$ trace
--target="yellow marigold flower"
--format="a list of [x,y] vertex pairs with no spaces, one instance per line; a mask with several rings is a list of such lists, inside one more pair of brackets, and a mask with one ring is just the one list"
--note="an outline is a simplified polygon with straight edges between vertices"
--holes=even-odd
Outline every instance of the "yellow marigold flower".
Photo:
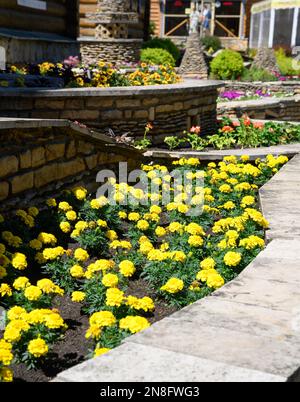
[[248,155],[242,155],[240,158],[243,163],[245,163],[249,162],[250,158],[250,156]]
[[89,255],[86,250],[82,249],[83,248],[79,248],[75,250],[74,256],[76,260],[83,262],[87,261],[89,259]]
[[49,349],[46,343],[43,339],[39,338],[38,338],[30,341],[27,349],[30,354],[37,358],[39,358],[46,355],[47,354]]
[[3,255],[5,253],[6,249],[5,245],[1,243],[0,244],[0,255]]
[[66,218],[70,221],[75,221],[77,219],[77,215],[75,211],[68,211],[66,214]]
[[176,278],[170,278],[165,285],[160,288],[161,291],[165,291],[169,293],[174,294],[179,292],[183,290],[184,286],[184,282],[180,279]]
[[140,245],[139,250],[142,254],[146,255],[152,250],[153,250],[154,247],[150,241],[145,241],[147,242],[142,242]]
[[205,231],[203,230],[202,226],[198,225],[197,223],[193,223],[193,222],[191,223],[185,227],[185,231],[190,234],[192,235],[196,235],[203,236],[205,235]]
[[228,252],[224,257],[224,262],[227,266],[234,267],[239,265],[241,261],[242,257],[240,253],[234,252]]
[[127,299],[127,305],[136,310],[142,310],[146,312],[151,311],[152,311],[156,308],[152,299],[148,297],[144,297],[140,299],[134,296],[128,296]]
[[126,277],[130,277],[133,276],[136,270],[136,269],[134,265],[131,261],[127,260],[123,260],[119,265],[119,268],[122,275]]
[[169,225],[168,229],[171,233],[175,233],[175,232],[179,233],[182,232],[183,226],[181,223],[177,222],[173,222]]
[[112,288],[117,286],[119,281],[118,276],[114,274],[109,274],[111,273],[104,275],[102,279],[102,284],[106,287]]
[[128,316],[120,320],[119,324],[119,328],[122,329],[127,330],[134,334],[135,333],[139,332],[149,327],[150,325],[149,321],[146,318],[138,316]]
[[265,244],[265,243],[264,239],[254,235],[250,235],[249,237],[241,240],[239,244],[240,247],[244,247],[245,249],[250,250],[257,248],[255,247],[264,248]]
[[49,207],[55,207],[57,206],[57,202],[56,201],[54,198],[51,198],[47,200],[46,203]]
[[0,364],[3,364],[5,366],[9,366],[11,363],[13,359],[13,355],[10,350],[6,349],[4,349],[0,348]]
[[228,184],[223,184],[223,185],[219,187],[219,191],[222,193],[228,193],[232,192],[232,189],[230,185]]
[[136,225],[139,230],[146,231],[149,227],[149,223],[145,220],[140,220],[136,223],[138,224]]
[[124,292],[114,287],[110,287],[112,288],[107,289],[106,294],[106,305],[112,307],[119,307],[122,305],[124,298]]
[[28,286],[30,286],[30,283],[28,278],[26,277],[18,277],[13,283],[13,285],[14,289],[18,290],[22,290],[26,288]]
[[1,297],[8,296],[8,297],[12,296],[12,291],[11,287],[7,284],[6,283],[2,283],[0,286],[0,293]]
[[27,260],[25,255],[21,253],[15,253],[14,255],[13,253],[12,262],[11,260],[12,265],[15,269],[22,270],[24,270],[27,266]]
[[82,267],[78,265],[75,265],[70,268],[70,273],[73,278],[83,278],[84,276],[84,271]]
[[133,212],[128,214],[128,219],[129,221],[133,221],[137,222],[140,218],[140,214],[138,213]]
[[[65,250],[61,247],[59,246],[55,248],[45,248],[42,254],[44,261],[53,260],[54,260],[62,256],[65,252]],[[43,260],[42,261],[43,263]]]
[[96,340],[97,339],[100,337],[102,330],[101,332],[101,327],[97,325],[90,325],[89,329],[86,331],[85,338],[88,339],[92,338]]
[[233,210],[235,208],[235,204],[231,201],[229,201],[225,203],[222,207],[223,208],[226,210]]
[[108,230],[106,233],[106,237],[111,241],[117,240],[118,238],[118,237],[117,233],[113,230]]
[[35,301],[39,300],[42,295],[42,291],[36,286],[31,285],[26,288],[25,287],[24,295],[27,299],[31,301]]
[[195,247],[201,247],[204,243],[204,241],[202,237],[197,235],[193,235],[189,237],[188,242],[190,246]]
[[6,367],[4,367],[0,369],[0,382],[12,382],[13,380],[13,371],[10,369]]
[[32,216],[32,217],[36,217],[39,213],[39,209],[35,207],[30,207],[28,210],[28,214]]
[[96,348],[94,352],[94,358],[97,357],[102,356],[102,355],[107,353],[112,349],[108,348]]
[[180,251],[173,251],[169,253],[171,259],[175,261],[182,262],[184,262],[186,260],[186,256],[184,252]]
[[61,232],[68,233],[71,231],[71,226],[69,222],[61,222],[60,225],[60,229],[63,231]]
[[[23,307],[17,306],[15,306],[8,310],[7,314],[7,318],[11,321],[13,320],[17,320],[22,318],[22,316],[25,317],[27,313],[25,309]],[[0,347],[1,349],[1,344]]]
[[89,321],[91,326],[96,325],[94,326],[103,327],[107,327],[112,326],[116,323],[116,319],[114,315],[109,311],[101,311],[95,313],[91,316]]
[[162,211],[161,207],[158,206],[158,205],[154,205],[150,207],[150,213],[158,214],[159,215]]
[[119,218],[122,219],[126,219],[127,217],[127,213],[123,211],[120,211],[118,214]]
[[155,233],[158,237],[162,237],[165,236],[167,232],[166,232],[165,228],[164,228],[160,226],[159,226],[155,229]]
[[58,207],[61,211],[66,212],[71,211],[73,209],[71,205],[67,202],[60,202],[58,206]]
[[42,290],[45,294],[57,293],[57,285],[53,283],[54,282],[47,278],[46,278],[39,280],[37,283],[37,287]]
[[86,294],[83,292],[79,291],[75,291],[73,292],[72,293],[71,298],[73,302],[75,302],[80,303],[84,301],[86,297]]
[[255,204],[256,200],[255,202],[255,197],[251,196],[246,196],[242,198],[241,204],[242,208],[245,208],[254,204]]
[[85,199],[87,194],[87,190],[85,188],[81,187],[77,187],[72,190],[73,192],[73,193],[77,199],[81,201]]
[[21,331],[18,329],[11,327],[7,328],[6,328],[3,335],[4,340],[10,343],[14,343],[19,341],[21,338]]
[[42,249],[43,245],[42,246],[42,242],[37,239],[34,239],[29,242],[29,247],[33,249],[38,251]]
[[39,234],[38,239],[41,242],[46,245],[51,244],[53,247],[57,242],[57,241],[56,237],[52,234],[47,233],[43,232]]
[[107,228],[107,226],[108,226],[106,221],[100,219],[98,220],[97,221],[97,225],[102,228]]
[[51,313],[53,314],[49,314],[44,317],[44,322],[48,329],[58,329],[64,327],[65,325],[63,318],[57,313]]

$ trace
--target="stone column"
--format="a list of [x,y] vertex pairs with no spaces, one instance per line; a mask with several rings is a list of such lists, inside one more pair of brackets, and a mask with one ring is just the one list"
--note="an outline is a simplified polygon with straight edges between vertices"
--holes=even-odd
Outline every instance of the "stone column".
[[204,79],[208,79],[208,68],[205,59],[203,49],[200,38],[198,33],[193,33],[188,36],[186,47],[186,51],[179,69],[179,74],[185,77]]

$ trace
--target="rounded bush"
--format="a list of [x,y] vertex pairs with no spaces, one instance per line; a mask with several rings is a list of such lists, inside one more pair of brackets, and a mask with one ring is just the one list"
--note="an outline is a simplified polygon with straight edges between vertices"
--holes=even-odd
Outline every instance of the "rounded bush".
[[175,66],[175,61],[173,57],[170,53],[163,49],[155,49],[149,48],[147,49],[143,49],[141,52],[141,62],[143,62],[158,65],[164,65]]
[[237,78],[242,75],[244,68],[243,60],[242,56],[238,52],[228,49],[224,50],[218,55],[215,58],[211,63],[211,71],[213,75],[220,79],[229,80],[233,80]]
[[206,50],[214,49],[212,50],[215,52],[223,47],[220,40],[219,37],[213,36],[207,36],[202,39],[202,43]]
[[143,44],[143,49],[152,48],[159,49],[163,49],[169,52],[173,57],[175,61],[175,62],[179,59],[181,54],[179,49],[172,40],[171,40],[167,38],[160,38],[156,37],[148,41]]

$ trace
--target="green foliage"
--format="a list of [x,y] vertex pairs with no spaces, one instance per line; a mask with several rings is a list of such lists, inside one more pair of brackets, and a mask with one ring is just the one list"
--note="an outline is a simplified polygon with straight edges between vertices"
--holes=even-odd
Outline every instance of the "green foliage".
[[277,80],[276,76],[272,74],[266,70],[254,67],[250,69],[245,69],[241,78],[243,82],[244,81],[255,81],[266,82],[275,81]]
[[287,75],[291,75],[291,76],[300,74],[300,64],[299,62],[297,63],[299,67],[296,70],[293,66],[293,61],[295,60],[291,57],[288,57],[285,52],[284,49],[280,49],[276,51],[276,58],[281,74],[286,76]]
[[203,38],[202,39],[202,43],[206,50],[210,50],[211,49],[215,52],[223,47],[219,38],[220,37],[212,36],[207,36]]
[[169,136],[164,139],[164,143],[168,145],[168,146],[171,151],[177,148],[183,143],[185,142],[185,139],[180,138],[176,136]]
[[242,56],[238,52],[228,49],[221,52],[211,63],[211,70],[213,75],[220,79],[232,80],[236,79],[242,75],[244,69],[243,60]]
[[176,63],[180,56],[180,51],[173,41],[167,38],[160,38],[156,37],[148,41],[143,44],[143,49],[153,48],[156,49],[163,49],[165,50],[172,55]]
[[164,65],[175,66],[175,61],[172,55],[167,51],[163,49],[155,48],[149,48],[147,49],[143,49],[141,52],[141,58],[140,56],[141,62],[143,62],[158,65]]

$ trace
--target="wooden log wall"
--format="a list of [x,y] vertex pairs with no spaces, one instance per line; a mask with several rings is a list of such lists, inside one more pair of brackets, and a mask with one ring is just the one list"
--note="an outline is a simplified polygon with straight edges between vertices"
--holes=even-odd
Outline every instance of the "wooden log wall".
[[51,33],[66,36],[75,39],[78,35],[78,8],[79,0],[47,0],[47,9],[43,10],[19,5],[17,0],[0,0],[0,28],[14,29],[28,31],[34,31],[46,33]]

